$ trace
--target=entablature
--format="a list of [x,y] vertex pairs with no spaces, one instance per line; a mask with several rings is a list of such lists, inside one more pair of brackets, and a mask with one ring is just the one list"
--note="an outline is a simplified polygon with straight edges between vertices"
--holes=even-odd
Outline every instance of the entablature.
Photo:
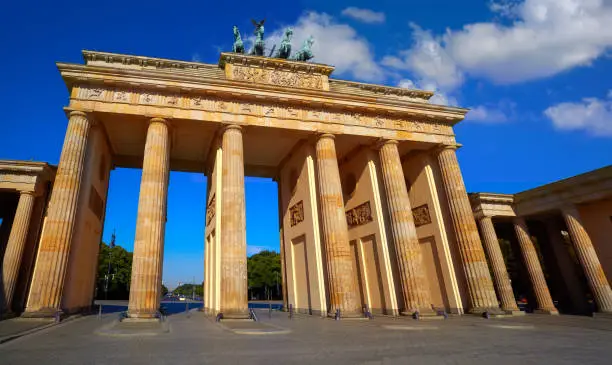
[[471,193],[469,196],[473,212],[476,218],[491,217],[512,217],[516,216],[514,208],[514,196],[510,194],[482,193]]
[[[389,137],[401,140],[420,140],[434,143],[455,144],[453,125],[464,118],[466,109],[434,105],[422,102],[431,96],[430,92],[419,91],[327,79],[334,67],[324,65],[223,53],[220,63],[224,69],[198,63],[85,51],[86,65],[58,63],[58,67],[71,93],[70,109],[112,111],[117,109],[126,110],[126,104],[139,110],[144,106],[156,107],[148,113],[171,117],[193,116],[193,111],[203,111],[218,114],[205,116],[213,121],[243,120],[251,115],[259,119],[256,124],[293,128],[290,123],[313,122],[320,124],[301,128],[322,129],[330,132],[339,125],[372,128],[372,137]],[[254,82],[240,79],[254,74]],[[281,118],[278,123],[268,123],[272,118]],[[361,93],[352,93],[346,90],[361,90]],[[368,131],[360,130],[361,135],[368,135]],[[414,133],[429,135],[413,137]],[[103,106],[99,103],[116,104]]]
[[40,193],[45,189],[44,184],[49,181],[53,181],[55,176],[55,167],[42,162],[21,161],[7,160],[0,160],[0,190],[8,190]]

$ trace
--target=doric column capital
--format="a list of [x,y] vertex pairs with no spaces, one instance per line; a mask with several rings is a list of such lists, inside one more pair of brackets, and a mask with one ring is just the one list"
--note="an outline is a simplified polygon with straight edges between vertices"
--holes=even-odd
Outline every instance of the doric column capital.
[[90,118],[89,117],[88,113],[81,111],[77,110],[73,110],[68,112],[68,117],[81,116],[86,118]]
[[236,130],[242,132],[242,128],[243,129],[240,125],[236,124],[225,124],[221,129],[221,131],[222,133],[229,130]]
[[512,220],[513,224],[519,226],[526,227],[526,221],[524,217],[520,216],[516,216],[512,218]]
[[335,135],[330,133],[319,133],[317,136],[318,140],[323,139],[329,138],[330,139],[335,139]]
[[91,127],[95,126],[97,123],[96,119],[93,116],[91,112],[79,110],[75,110],[65,109],[66,115],[68,119],[76,118],[81,117],[79,118],[84,118],[89,122]]
[[29,195],[35,197],[39,196],[40,194],[41,193],[33,190],[20,190],[19,193],[21,195]]
[[388,139],[380,138],[374,144],[374,149],[381,149],[383,146],[388,145],[397,145],[400,143],[396,140],[392,139]]
[[577,219],[579,217],[579,213],[577,208],[575,204],[571,203],[564,203],[559,209],[563,215],[571,215],[576,216]]
[[165,118],[158,117],[154,117],[149,120],[149,123],[162,123],[167,125],[169,129],[172,126],[169,120]]
[[451,145],[442,144],[444,145],[439,145],[436,147],[434,149],[435,154],[439,154],[445,151],[452,150],[450,151],[455,151],[462,145],[457,144]]

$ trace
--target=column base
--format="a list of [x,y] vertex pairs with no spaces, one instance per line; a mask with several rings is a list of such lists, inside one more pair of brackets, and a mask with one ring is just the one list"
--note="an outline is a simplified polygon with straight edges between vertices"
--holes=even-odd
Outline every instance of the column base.
[[532,313],[539,314],[555,315],[559,315],[559,313],[557,309],[537,309]]
[[17,313],[10,311],[4,311],[6,312],[2,312],[0,316],[0,321],[2,320],[6,320],[18,317],[19,316]]
[[[345,312],[341,311],[340,314],[340,319],[365,319],[367,320],[369,318],[366,318],[363,312],[357,311]],[[334,312],[327,312],[327,317],[330,318],[335,319],[336,315],[336,314],[335,310]]]
[[485,308],[481,307],[479,308],[472,308],[466,313],[471,315],[484,316],[486,312],[487,313],[491,316],[502,316],[506,314],[503,310],[498,307],[491,307]]
[[26,310],[23,314],[22,312],[21,318],[37,319],[54,320],[61,320],[67,317],[67,314],[61,310],[54,308],[42,308],[34,311],[30,311]]
[[124,320],[127,319],[136,320],[141,319],[143,320],[158,319],[161,317],[161,313],[158,311],[132,311],[128,310],[127,314],[127,318],[122,319]]
[[[412,311],[404,310],[400,311],[400,316],[411,317],[415,319],[438,319],[437,317],[443,318],[430,308],[420,308],[416,311]],[[416,314],[418,311],[418,318],[416,318]]]
[[503,310],[505,314],[513,316],[522,316],[526,315],[526,312],[518,310]]
[[223,315],[222,320],[228,320],[226,319],[235,320],[241,320],[245,319],[248,320],[252,320],[250,314],[248,310],[246,312],[242,310],[228,310],[224,311],[221,311],[222,315]]
[[121,319],[120,322],[125,323],[154,323],[161,322],[161,318],[157,317],[127,317]]
[[597,319],[601,319],[612,320],[612,312],[593,312],[592,314],[593,318]]

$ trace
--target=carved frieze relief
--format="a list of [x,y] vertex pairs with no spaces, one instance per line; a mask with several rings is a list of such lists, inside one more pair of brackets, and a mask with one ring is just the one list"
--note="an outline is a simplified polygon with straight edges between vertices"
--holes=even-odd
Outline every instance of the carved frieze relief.
[[234,80],[275,85],[285,87],[293,87],[311,89],[323,89],[323,75],[318,75],[306,74],[261,68],[255,68],[236,65],[231,65],[231,71],[230,78]]
[[371,212],[370,202],[368,201],[346,212],[346,218],[349,228],[365,224],[370,222],[373,220]]
[[414,220],[415,226],[418,227],[428,224],[432,223],[427,203],[423,205],[419,206],[412,209],[412,212]]
[[304,220],[304,212],[303,201],[299,201],[299,202],[289,208],[290,216],[290,221],[291,227],[292,227],[298,224]]
[[207,205],[206,210],[206,225],[208,226],[215,216],[216,208],[216,197],[214,194],[212,198],[210,201]]
[[413,120],[407,117],[379,114],[366,114],[362,112],[352,112],[314,107],[283,105],[275,103],[261,103],[230,101],[199,95],[186,95],[178,93],[143,92],[139,93],[133,90],[123,89],[112,89],[108,93],[103,89],[86,86],[78,88],[77,98],[88,100],[104,100],[106,93],[108,101],[119,102],[129,102],[134,99],[139,104],[171,107],[183,107],[211,112],[251,115],[264,118],[269,117],[297,120],[360,126],[371,128],[380,128],[452,136],[453,131],[451,126],[434,120],[430,121]]

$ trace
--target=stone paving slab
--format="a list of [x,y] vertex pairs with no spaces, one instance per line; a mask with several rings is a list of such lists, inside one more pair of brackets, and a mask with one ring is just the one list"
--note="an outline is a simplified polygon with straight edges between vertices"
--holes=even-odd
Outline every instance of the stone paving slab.
[[131,337],[152,336],[168,334],[170,331],[170,326],[168,321],[144,321],[140,322],[134,321],[125,321],[115,320],[95,331],[96,334],[101,335],[123,337]]
[[207,364],[348,364],[470,364],[520,365],[539,364],[609,364],[612,357],[612,331],[608,320],[605,326],[585,317],[528,315],[520,318],[488,319],[467,316],[440,321],[417,321],[406,318],[377,317],[370,321],[332,321],[314,317],[289,320],[286,313],[273,313],[272,319],[260,314],[260,324],[284,328],[291,332],[269,336],[249,336],[229,330],[209,317],[193,313],[168,316],[172,330],[165,335],[121,337],[95,335],[96,331],[116,320],[117,316],[88,317],[64,326],[59,326],[0,345],[0,364],[66,365],[75,364]]
[[54,325],[55,321],[36,319],[29,319],[13,318],[1,321],[0,322],[0,343],[6,342],[16,337],[18,337],[24,334],[30,333],[35,330],[45,328]]

